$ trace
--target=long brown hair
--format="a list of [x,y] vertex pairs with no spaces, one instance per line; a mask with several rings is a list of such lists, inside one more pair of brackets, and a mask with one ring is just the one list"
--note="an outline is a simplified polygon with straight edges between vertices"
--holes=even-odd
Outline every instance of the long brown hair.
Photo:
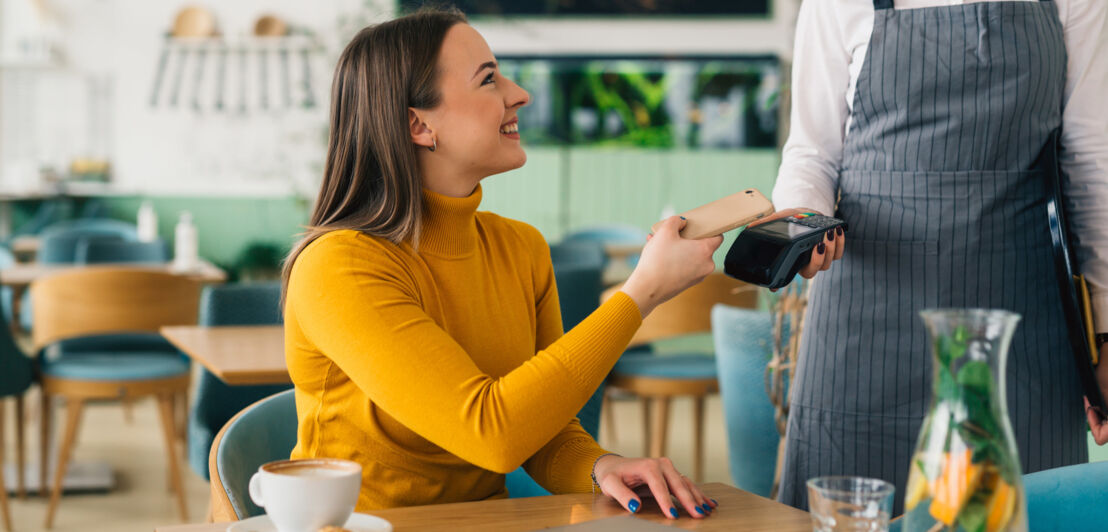
[[415,145],[412,141],[408,121],[408,108],[429,109],[439,105],[437,60],[445,34],[454,25],[467,22],[465,15],[455,8],[426,8],[409,15],[363,29],[351,40],[339,58],[334,74],[331,101],[329,138],[322,185],[306,231],[287,257],[282,272],[282,306],[294,262],[305,247],[325,233],[341,229],[354,229],[398,244],[410,238],[418,243],[422,212],[422,180]]

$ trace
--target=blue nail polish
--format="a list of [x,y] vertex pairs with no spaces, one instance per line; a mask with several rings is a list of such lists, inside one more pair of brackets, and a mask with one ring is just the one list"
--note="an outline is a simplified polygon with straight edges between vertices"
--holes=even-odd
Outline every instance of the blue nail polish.
[[637,513],[637,512],[640,507],[640,502],[637,500],[632,499],[628,504],[628,509],[629,509],[631,513]]
[[675,508],[671,508],[670,511],[670,513],[673,518],[677,518],[678,517],[678,513],[676,509]]
[[718,501],[714,500],[716,499],[711,499],[712,502],[717,506],[719,505]]
[[705,515],[705,511],[699,506],[695,506],[696,511],[700,514],[703,515]]
[[686,220],[686,217],[682,216],[680,216],[681,221],[682,220]]
[[703,508],[706,512],[710,513],[712,510],[712,509],[706,502],[703,506]]

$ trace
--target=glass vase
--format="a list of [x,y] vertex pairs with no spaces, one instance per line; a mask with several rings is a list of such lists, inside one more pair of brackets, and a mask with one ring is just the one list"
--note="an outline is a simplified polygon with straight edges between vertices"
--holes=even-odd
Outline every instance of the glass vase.
[[1011,339],[1021,316],[1007,311],[974,309],[924,310],[921,315],[931,336],[932,348],[932,398],[911,463],[905,498],[904,530],[914,532],[962,531],[971,532],[1027,531],[1026,505],[1019,460],[1007,411],[1005,387],[1006,363]]

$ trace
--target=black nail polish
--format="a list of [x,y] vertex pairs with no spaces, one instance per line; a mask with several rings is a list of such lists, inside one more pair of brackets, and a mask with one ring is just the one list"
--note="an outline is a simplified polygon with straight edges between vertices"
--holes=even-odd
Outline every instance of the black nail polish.
[[817,252],[818,254],[822,254],[824,253],[826,249],[826,245],[822,242],[820,242],[817,246]]
[[826,237],[828,241],[833,241],[835,237],[835,233],[834,230],[828,230],[826,234]]
[[836,233],[841,236],[844,232],[843,228],[840,226],[836,228]]

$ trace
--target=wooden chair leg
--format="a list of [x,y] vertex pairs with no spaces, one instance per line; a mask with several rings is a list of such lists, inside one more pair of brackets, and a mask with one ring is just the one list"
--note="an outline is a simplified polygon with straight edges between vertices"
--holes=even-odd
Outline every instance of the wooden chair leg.
[[188,518],[186,499],[179,466],[179,459],[176,449],[176,438],[174,421],[173,394],[159,394],[157,398],[161,422],[166,442],[166,449],[169,462],[169,472],[176,492],[182,521],[187,522]]
[[39,477],[39,495],[44,497],[47,493],[47,476],[49,460],[50,435],[52,422],[52,408],[51,397],[43,390],[41,394],[40,417],[40,434]]
[[121,401],[122,408],[123,410],[124,420],[127,425],[133,425],[133,417],[132,400],[129,398],[122,398]]
[[189,396],[188,391],[181,391],[175,399],[176,413],[176,425],[177,435],[183,450],[187,442],[187,433],[189,410]]
[[48,505],[45,526],[48,529],[52,528],[55,513],[63,488],[63,483],[72,451],[84,405],[84,399],[70,397],[66,399],[67,407],[66,425],[62,443],[57,453],[55,474],[51,492],[51,497]]
[[648,456],[655,457],[665,456],[666,439],[670,401],[668,397],[662,396],[653,398],[652,413],[651,448]]
[[24,396],[21,394],[15,397],[16,411],[15,415],[16,421],[16,433],[17,445],[16,449],[17,459],[16,463],[17,487],[17,493],[20,500],[26,500],[25,477],[24,469],[25,463],[25,411]]
[[699,483],[703,482],[703,455],[704,451],[703,444],[704,436],[703,432],[704,428],[704,412],[706,397],[702,395],[693,397],[693,420],[694,424],[693,431],[693,474],[694,482]]
[[6,484],[3,470],[4,461],[5,433],[4,429],[5,421],[4,413],[6,409],[6,401],[0,398],[0,514],[2,514],[3,524],[6,531],[11,531],[12,527]]
[[604,399],[601,406],[601,415],[605,428],[605,434],[607,442],[610,446],[615,446],[618,440],[617,435],[614,408],[614,401],[610,393],[610,389],[606,389],[604,395]]
[[650,410],[651,402],[649,398],[645,397],[640,397],[639,403],[640,402],[643,418],[642,422],[643,428],[643,456],[649,457],[652,446],[651,443],[651,432],[650,428],[651,423]]

